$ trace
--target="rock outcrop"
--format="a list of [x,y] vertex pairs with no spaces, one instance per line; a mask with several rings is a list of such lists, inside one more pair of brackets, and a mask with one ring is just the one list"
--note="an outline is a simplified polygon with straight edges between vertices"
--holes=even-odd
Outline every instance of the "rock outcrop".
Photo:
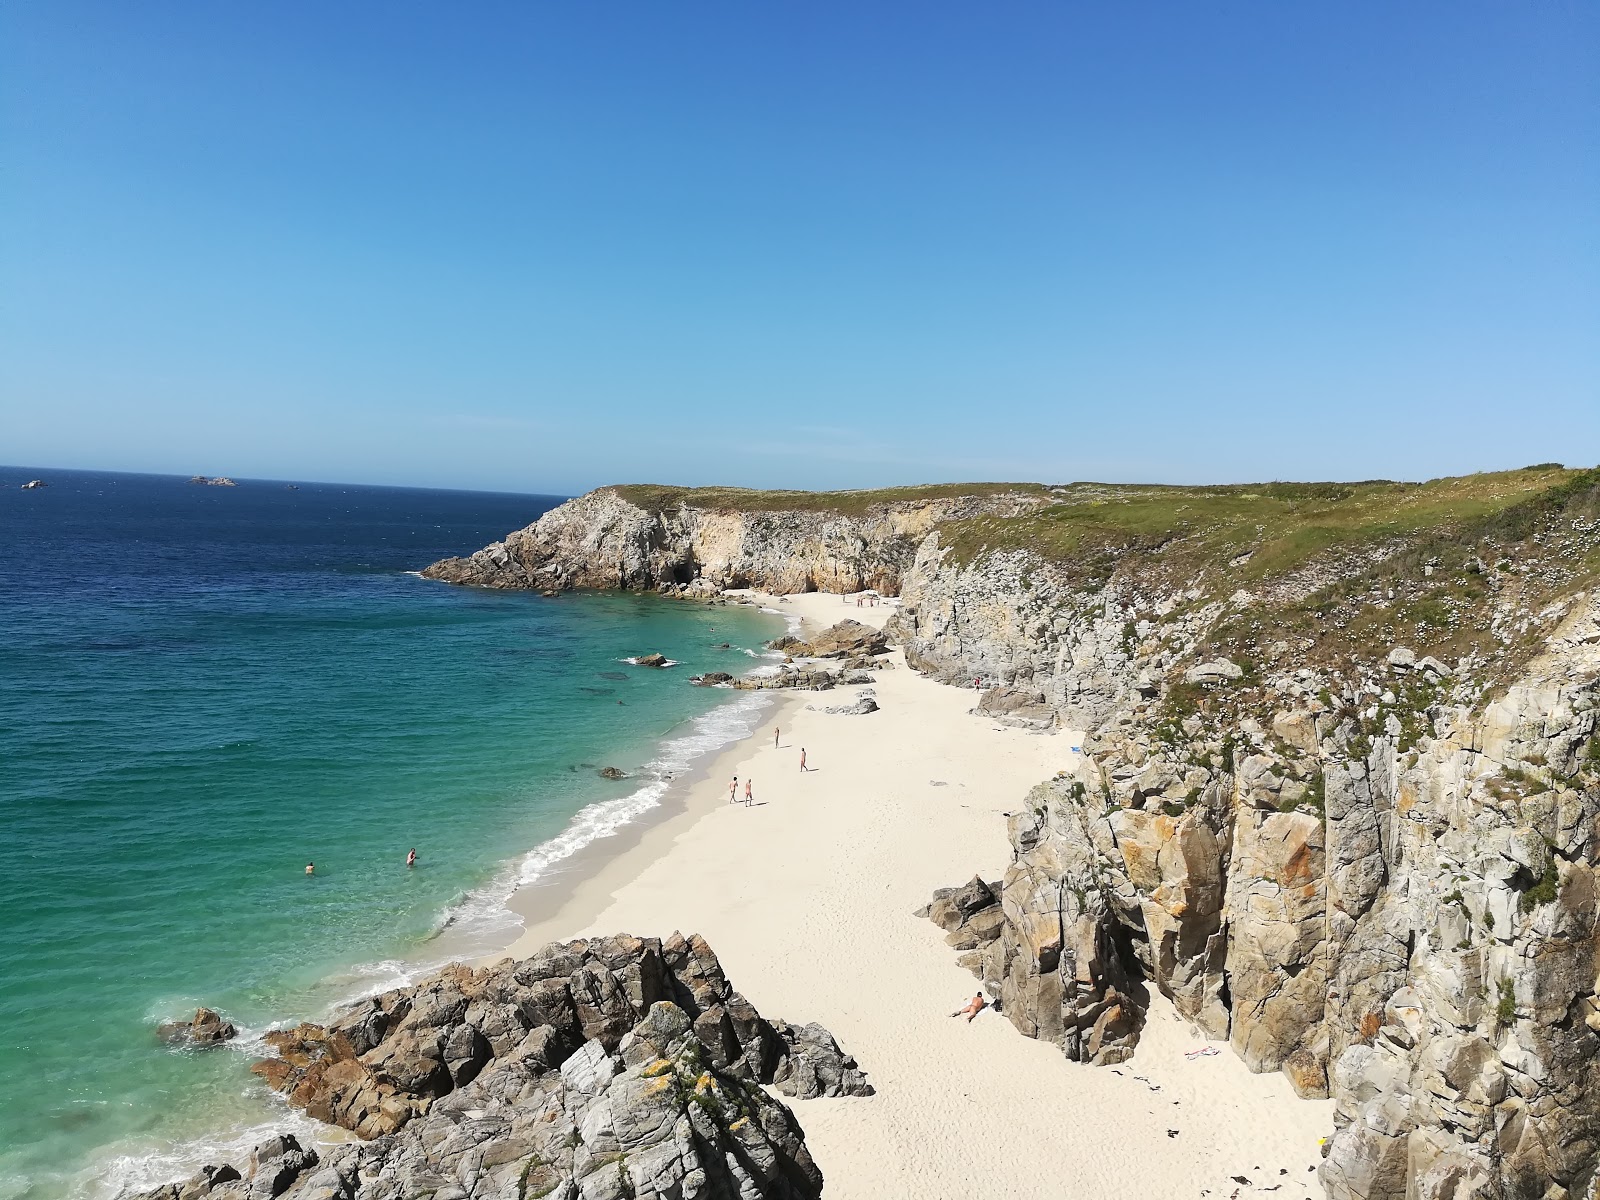
[[1471,1195],[1506,1200],[1592,1195],[1600,1146],[1600,1082],[1587,1065],[1600,1050],[1600,898],[1595,875],[1600,799],[1600,593],[1581,590],[1483,619],[1532,633],[1537,653],[1445,661],[1404,647],[1357,647],[1315,666],[1265,620],[1253,663],[1214,652],[1215,629],[1249,620],[1249,601],[1079,592],[1035,563],[1027,586],[1007,580],[1005,565],[989,558],[955,571],[935,565],[908,578],[898,630],[916,664],[957,682],[981,675],[1087,729],[1078,770],[1036,789],[1011,819],[1012,865],[988,899],[979,880],[929,910],[1015,1026],[1083,1061],[1116,1061],[1138,1041],[1145,987],[1161,992],[1207,1035],[1225,1040],[1254,1071],[1282,1070],[1301,1096],[1335,1098],[1336,1124],[1320,1179],[1334,1200],[1443,1200]]
[[824,711],[832,715],[866,715],[879,711],[879,706],[875,697],[870,689],[864,689],[851,704],[827,707]]
[[237,1036],[237,1028],[213,1010],[202,1007],[197,1009],[191,1020],[165,1023],[156,1028],[157,1037],[170,1044],[206,1048],[219,1045]]
[[924,536],[941,522],[984,514],[1009,514],[1040,503],[1039,495],[1025,491],[888,500],[848,509],[828,505],[826,497],[797,497],[794,508],[769,500],[756,507],[739,507],[738,500],[696,503],[695,493],[666,501],[636,495],[646,489],[602,488],[552,509],[533,524],[468,557],[443,560],[426,568],[423,575],[446,582],[498,588],[549,590],[588,588],[651,590],[698,585],[712,593],[725,588],[756,587],[779,594],[818,590],[852,592],[870,589],[893,595]]
[[807,641],[789,634],[770,643],[768,647],[796,657],[841,658],[865,658],[884,653],[888,647],[888,638],[883,632],[850,619],[846,619],[822,631]]
[[187,1181],[147,1192],[137,1200],[419,1200],[423,1197],[614,1200],[630,1197],[800,1200],[821,1195],[822,1179],[792,1113],[761,1086],[799,1097],[872,1095],[866,1076],[822,1027],[765,1021],[729,984],[716,957],[701,938],[676,936],[664,942],[622,936],[549,945],[532,958],[478,971],[458,964],[415,987],[384,994],[351,1008],[328,1026],[302,1025],[269,1038],[279,1056],[258,1064],[258,1072],[309,1115],[353,1131],[363,1140],[316,1154],[285,1135],[263,1144],[243,1167],[209,1167]]

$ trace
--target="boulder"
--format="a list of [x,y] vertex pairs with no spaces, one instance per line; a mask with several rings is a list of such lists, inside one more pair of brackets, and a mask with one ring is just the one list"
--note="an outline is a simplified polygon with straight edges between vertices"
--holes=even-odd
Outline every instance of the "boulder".
[[701,675],[691,677],[690,682],[698,686],[715,686],[733,683],[734,676],[725,672],[708,672]]
[[844,1053],[828,1030],[815,1023],[796,1026],[778,1020],[773,1027],[785,1050],[780,1066],[774,1072],[773,1085],[781,1094],[801,1099],[846,1096],[871,1096],[875,1091],[852,1057]]
[[839,676],[829,671],[811,668],[783,669],[775,674],[743,676],[735,680],[731,686],[740,690],[831,690],[839,681]]
[[613,766],[606,766],[598,770],[599,776],[609,780],[619,780],[627,778],[626,773],[620,769]]
[[651,653],[635,657],[630,660],[634,665],[658,669],[668,667],[668,659],[660,653]]
[[863,691],[851,704],[829,707],[823,710],[828,714],[841,715],[864,715],[879,711],[879,706],[871,691]]
[[1054,709],[1049,706],[1043,694],[1016,687],[994,687],[984,691],[974,712],[1003,724],[1021,728],[1044,730],[1055,728],[1057,717]]
[[1203,685],[1214,685],[1240,679],[1244,673],[1240,666],[1228,659],[1224,658],[1198,664],[1187,669],[1183,676],[1185,683]]
[[811,639],[809,654],[816,657],[868,656],[883,653],[888,647],[887,634],[848,618],[821,632]]
[[202,1007],[197,1009],[191,1021],[165,1023],[157,1027],[157,1037],[170,1044],[207,1048],[219,1045],[236,1037],[238,1029],[213,1010]]

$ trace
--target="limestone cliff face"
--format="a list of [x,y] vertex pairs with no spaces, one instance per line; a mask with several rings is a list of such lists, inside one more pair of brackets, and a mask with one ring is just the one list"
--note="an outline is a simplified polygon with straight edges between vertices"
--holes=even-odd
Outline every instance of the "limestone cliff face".
[[[1224,1038],[1254,1071],[1283,1069],[1301,1095],[1334,1097],[1338,1118],[1321,1181],[1336,1200],[1431,1200],[1592,1195],[1600,1144],[1600,1016],[1596,862],[1600,855],[1600,596],[1578,593],[1530,620],[1547,631],[1543,648],[1509,686],[1487,689],[1468,660],[1457,667],[1376,646],[1356,675],[1302,665],[1288,640],[1262,648],[1277,665],[1203,661],[1203,633],[1250,596],[1205,604],[1196,590],[1153,596],[1130,586],[1080,590],[1061,570],[1018,553],[954,565],[935,536],[921,546],[892,629],[916,666],[954,682],[1028,690],[1087,733],[1079,774],[1040,786],[1010,823],[1014,860],[997,893],[1002,918],[976,938],[958,926],[952,944],[980,946],[965,957],[1021,1032],[1055,1042],[1074,1060],[1114,1063],[1132,1051],[1142,1022],[1141,983],[1156,988],[1211,1037]],[[1248,686],[1269,702],[1253,714],[1224,708],[1229,690]]]
[[553,590],[574,588],[651,590],[684,586],[707,589],[754,586],[782,594],[818,590],[852,592],[870,589],[894,595],[920,541],[941,521],[983,513],[1008,514],[1037,501],[1025,495],[970,496],[873,504],[856,514],[817,509],[719,509],[685,505],[656,512],[629,501],[615,489],[603,488],[561,505],[527,527],[470,556],[441,561],[426,568],[424,575],[447,582],[499,588]]

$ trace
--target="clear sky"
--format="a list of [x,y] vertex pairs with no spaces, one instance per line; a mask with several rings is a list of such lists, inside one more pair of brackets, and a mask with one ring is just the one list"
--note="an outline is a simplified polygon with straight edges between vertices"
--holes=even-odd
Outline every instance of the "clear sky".
[[8,0],[0,20],[0,463],[569,492],[616,480],[830,487],[961,479],[1208,481],[1430,476],[1541,461],[1600,461],[1600,4],[1566,2],[865,3],[724,1],[253,3]]

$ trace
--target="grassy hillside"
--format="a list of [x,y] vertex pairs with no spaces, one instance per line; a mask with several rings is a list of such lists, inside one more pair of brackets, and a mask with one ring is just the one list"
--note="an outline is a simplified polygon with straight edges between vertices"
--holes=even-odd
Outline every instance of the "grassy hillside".
[[1547,465],[1517,470],[1412,483],[1385,481],[1350,483],[1278,483],[1187,488],[1183,487],[1077,484],[1052,490],[1054,502],[1017,519],[978,518],[950,523],[944,535],[960,560],[969,560],[988,550],[1027,549],[1052,560],[1081,567],[1088,576],[1105,575],[1129,557],[1160,560],[1188,577],[1210,567],[1222,568],[1248,553],[1248,560],[1229,569],[1236,587],[1283,575],[1335,549],[1379,546],[1426,531],[1466,527],[1557,490],[1589,473]]
[[720,511],[793,511],[828,512],[858,517],[875,505],[967,497],[983,497],[1012,494],[1043,497],[1050,491],[1044,485],[1028,483],[971,483],[921,485],[879,489],[818,492],[783,490],[762,490],[722,487],[691,488],[650,484],[617,485],[610,488],[624,499],[651,512],[672,511],[684,506]]

